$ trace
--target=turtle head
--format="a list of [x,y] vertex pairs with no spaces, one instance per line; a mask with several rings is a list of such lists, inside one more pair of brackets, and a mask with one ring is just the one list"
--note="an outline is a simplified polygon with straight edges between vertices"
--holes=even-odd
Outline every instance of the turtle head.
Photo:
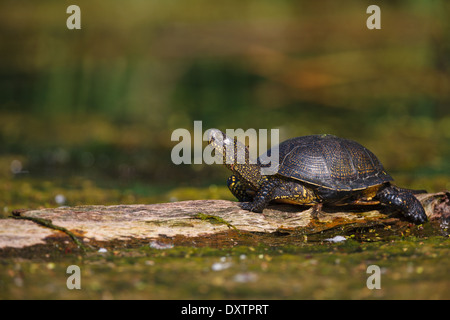
[[261,174],[261,167],[256,160],[252,158],[247,147],[235,137],[231,138],[221,131],[217,129],[210,129],[208,132],[208,140],[210,145],[214,148],[216,156],[220,157],[223,164],[237,176],[239,177],[240,181],[245,182],[254,188],[259,188],[263,178]]

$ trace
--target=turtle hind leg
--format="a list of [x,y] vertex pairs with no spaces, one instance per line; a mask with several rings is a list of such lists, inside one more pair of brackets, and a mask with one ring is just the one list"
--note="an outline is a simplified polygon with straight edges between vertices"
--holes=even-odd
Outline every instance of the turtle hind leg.
[[379,191],[376,197],[381,203],[397,209],[409,220],[417,224],[423,223],[427,221],[427,217],[425,212],[420,202],[409,190],[398,188],[392,185],[388,185]]

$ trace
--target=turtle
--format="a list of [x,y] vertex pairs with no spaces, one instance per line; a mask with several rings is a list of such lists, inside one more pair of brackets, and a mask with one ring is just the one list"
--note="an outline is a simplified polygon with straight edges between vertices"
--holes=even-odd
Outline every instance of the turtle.
[[[268,166],[267,160],[271,158],[272,148],[262,155],[256,161],[252,161],[247,147],[236,138],[232,139],[218,129],[210,129],[208,136],[209,143],[215,151],[216,156],[223,157],[223,163],[233,174],[227,179],[227,185],[232,194],[240,201],[243,209],[259,213],[272,202],[278,202],[301,205],[313,206],[313,213],[320,212],[323,205],[329,206],[346,205],[382,205],[387,206],[401,213],[407,220],[417,224],[427,222],[427,216],[420,202],[413,194],[427,191],[401,188],[393,184],[393,178],[386,172],[378,158],[369,150],[355,141],[328,134],[320,134],[297,137],[286,140],[278,145],[279,160],[276,164],[277,169],[274,174],[263,174],[261,169]],[[244,160],[238,161],[233,152],[227,152],[227,149],[237,153],[242,151],[245,156]]]

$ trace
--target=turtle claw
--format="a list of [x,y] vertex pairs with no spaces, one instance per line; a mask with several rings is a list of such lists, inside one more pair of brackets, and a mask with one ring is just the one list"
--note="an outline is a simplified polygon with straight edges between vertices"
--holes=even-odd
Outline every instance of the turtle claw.
[[427,216],[425,212],[422,207],[418,207],[417,206],[416,211],[406,214],[405,213],[406,218],[416,224],[422,224],[427,222],[428,220]]
[[264,210],[257,208],[259,207],[255,206],[253,202],[244,202],[240,205],[242,209],[247,210],[253,212],[260,213]]

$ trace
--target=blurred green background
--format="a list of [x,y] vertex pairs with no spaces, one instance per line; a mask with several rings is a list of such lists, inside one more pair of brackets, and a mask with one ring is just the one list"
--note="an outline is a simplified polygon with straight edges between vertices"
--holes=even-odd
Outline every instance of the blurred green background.
[[[227,170],[217,166],[172,164],[169,151],[177,143],[170,140],[173,129],[185,128],[193,132],[193,120],[203,120],[203,128],[255,128],[280,129],[280,140],[307,134],[328,133],[357,140],[375,153],[400,186],[437,191],[450,188],[450,22],[448,18],[450,3],[444,0],[376,1],[381,9],[381,30],[369,30],[366,26],[368,1],[208,1],[202,0],[132,1],[21,1],[3,0],[0,5],[0,216],[6,216],[14,208],[85,204],[142,203],[205,198],[233,199],[225,186]],[[81,8],[81,30],[67,30],[67,6],[74,3]]]

